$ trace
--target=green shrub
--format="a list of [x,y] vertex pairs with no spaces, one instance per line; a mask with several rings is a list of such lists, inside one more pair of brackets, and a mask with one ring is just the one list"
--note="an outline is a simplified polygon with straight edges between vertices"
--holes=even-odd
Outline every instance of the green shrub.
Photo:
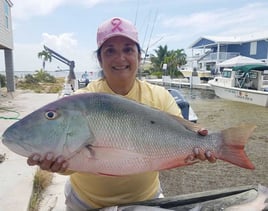
[[0,87],[6,87],[6,77],[4,75],[0,74],[0,84],[1,86]]
[[36,79],[33,75],[29,74],[27,74],[26,76],[25,74],[24,82],[28,84],[37,84],[39,82],[38,79]]
[[162,79],[163,72],[161,71],[155,71],[154,73],[153,71],[151,75],[158,76],[156,77],[160,79],[161,77]]
[[32,76],[39,82],[54,83],[56,82],[56,78],[45,71],[44,72],[41,68],[41,70],[34,72],[36,73]]

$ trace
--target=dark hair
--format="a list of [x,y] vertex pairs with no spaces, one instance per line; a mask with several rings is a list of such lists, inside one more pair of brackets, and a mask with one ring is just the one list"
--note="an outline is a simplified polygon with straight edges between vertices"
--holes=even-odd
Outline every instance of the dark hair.
[[[101,58],[101,50],[102,46],[99,48],[98,48],[96,52],[98,60],[102,59]],[[136,44],[138,51],[138,53],[141,54],[141,48],[139,44],[137,42]]]

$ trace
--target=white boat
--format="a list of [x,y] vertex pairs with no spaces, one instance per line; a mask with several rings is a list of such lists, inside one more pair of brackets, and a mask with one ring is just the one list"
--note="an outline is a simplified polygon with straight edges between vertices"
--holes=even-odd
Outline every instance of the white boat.
[[216,77],[208,82],[214,90],[216,95],[222,98],[230,100],[258,105],[268,107],[268,65],[244,65],[242,66],[238,66],[231,68],[227,68],[223,69],[222,76]]
[[189,78],[196,74],[199,78],[212,78],[213,76],[212,74],[211,76],[211,71],[205,70],[196,70],[196,73],[193,72],[195,72],[194,69],[188,68],[183,68],[179,70],[181,71],[180,72],[183,74],[184,78]]

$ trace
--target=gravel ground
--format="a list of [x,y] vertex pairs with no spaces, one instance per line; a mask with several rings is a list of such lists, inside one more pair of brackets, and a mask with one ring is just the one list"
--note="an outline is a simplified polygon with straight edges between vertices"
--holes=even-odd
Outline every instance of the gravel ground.
[[197,122],[211,131],[218,131],[222,129],[237,125],[244,122],[256,124],[257,126],[245,149],[248,156],[255,166],[256,170],[247,170],[219,160],[214,164],[204,162],[189,166],[160,172],[160,177],[164,194],[165,196],[169,196],[210,190],[245,185],[253,185],[260,184],[268,186],[268,178],[267,180],[268,171],[268,108],[248,104],[233,102],[217,98],[212,100],[193,100],[189,102],[199,118]]

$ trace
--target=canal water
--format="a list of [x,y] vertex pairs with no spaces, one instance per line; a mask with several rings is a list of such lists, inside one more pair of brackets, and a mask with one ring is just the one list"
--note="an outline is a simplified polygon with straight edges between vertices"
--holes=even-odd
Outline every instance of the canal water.
[[[172,89],[175,89],[180,91],[180,92],[184,97],[187,101],[198,100],[215,99],[219,98],[215,95],[215,94],[213,90],[205,89],[198,89],[184,88],[180,88],[172,87]],[[168,87],[167,87],[165,88],[170,88]]]

